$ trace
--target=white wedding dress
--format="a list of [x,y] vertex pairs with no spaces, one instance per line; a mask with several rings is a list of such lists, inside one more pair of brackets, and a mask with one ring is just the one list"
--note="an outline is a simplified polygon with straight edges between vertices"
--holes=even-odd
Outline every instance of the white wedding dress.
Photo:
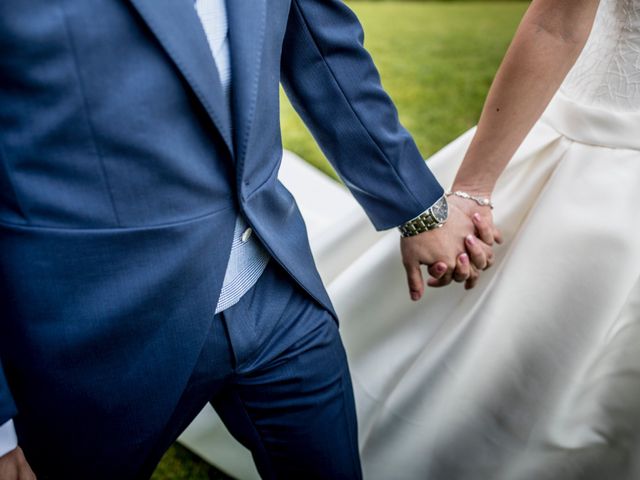
[[[385,480],[625,480],[640,479],[640,0],[602,0],[590,41],[563,86],[504,172],[494,194],[496,224],[504,231],[506,243],[497,250],[497,263],[470,293],[457,286],[428,291],[420,303],[410,302],[398,249],[398,232],[376,233],[346,190],[291,155],[286,155],[280,176],[297,198],[307,222],[316,259],[342,321],[342,333],[350,359],[359,416],[360,440],[365,478]],[[204,412],[181,439],[191,448],[239,478],[254,478],[248,456],[232,444],[211,412]],[[444,185],[449,187],[473,134],[471,130],[435,155],[428,163]]]

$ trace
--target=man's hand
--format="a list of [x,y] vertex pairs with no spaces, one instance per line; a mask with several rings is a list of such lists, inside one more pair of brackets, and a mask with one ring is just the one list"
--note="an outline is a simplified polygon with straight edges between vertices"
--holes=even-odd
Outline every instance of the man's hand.
[[31,469],[25,457],[21,448],[19,447],[0,457],[0,479],[5,480],[36,480],[36,476]]
[[[451,198],[449,205],[449,218],[443,227],[411,237],[401,238],[401,251],[404,265],[407,275],[411,298],[415,301],[422,297],[425,286],[421,269],[421,265],[430,265],[429,272],[438,282],[438,286],[449,284],[454,279],[458,281],[465,281],[477,274],[477,270],[485,269],[492,260],[493,254],[491,246],[475,237],[478,225],[467,215],[463,209],[468,207],[459,201],[464,199]],[[494,244],[494,237],[489,231],[487,226],[480,222],[486,239]]]

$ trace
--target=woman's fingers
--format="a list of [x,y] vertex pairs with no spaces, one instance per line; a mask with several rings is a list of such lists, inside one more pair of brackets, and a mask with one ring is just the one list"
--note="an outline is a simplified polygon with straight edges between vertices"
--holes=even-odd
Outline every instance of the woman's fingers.
[[466,281],[469,277],[471,273],[471,267],[468,255],[465,252],[457,257],[456,268],[453,277],[456,282],[461,283]]
[[476,228],[478,238],[491,247],[495,243],[502,244],[504,240],[502,233],[493,223],[490,219],[484,218],[478,213],[476,213],[472,216],[472,220]]
[[447,272],[448,268],[445,262],[436,262],[428,267],[429,274],[435,279],[440,280]]
[[471,264],[481,271],[487,268],[487,256],[488,252],[484,249],[486,248],[490,250],[490,247],[483,247],[482,243],[473,235],[468,235],[465,239],[465,245]]
[[[449,265],[444,261],[439,261],[429,265],[428,270],[431,277],[427,281],[427,285],[431,287],[440,287],[448,285],[452,282],[455,268],[455,266]],[[423,263],[426,264],[426,261]]]
[[472,220],[477,231],[477,235],[479,239],[489,246],[493,245],[494,241],[494,229],[492,223],[488,221],[484,218],[478,213],[473,213]]

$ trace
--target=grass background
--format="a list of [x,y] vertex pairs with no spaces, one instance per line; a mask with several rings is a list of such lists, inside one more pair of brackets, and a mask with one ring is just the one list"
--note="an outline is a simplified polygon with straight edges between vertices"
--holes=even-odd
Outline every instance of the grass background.
[[[397,105],[401,121],[413,135],[424,156],[428,157],[475,124],[480,113],[486,93],[505,50],[526,7],[528,2],[397,2],[358,1],[349,3],[361,20],[365,31],[365,46],[371,53],[379,69],[384,87]],[[333,171],[283,94],[282,119],[285,146],[330,175],[335,176]]]
[[[522,1],[425,2],[424,1],[353,1],[349,3],[362,22],[365,32],[365,45],[372,55],[380,71],[383,84],[397,105],[402,123],[410,130],[424,155],[428,157],[476,123],[488,88],[503,55],[528,2]],[[152,480],[200,480],[228,478],[176,443],[166,454],[154,475]],[[284,146],[335,178],[334,172],[283,94],[282,99],[282,121]]]

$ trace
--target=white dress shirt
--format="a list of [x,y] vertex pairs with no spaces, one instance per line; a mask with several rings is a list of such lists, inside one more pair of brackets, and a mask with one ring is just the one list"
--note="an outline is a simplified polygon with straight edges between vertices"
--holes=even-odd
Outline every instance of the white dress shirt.
[[[265,249],[255,237],[242,216],[237,216],[231,253],[224,278],[222,290],[215,314],[220,312],[236,303],[257,281],[264,270],[269,260],[269,256]],[[203,26],[221,81],[227,103],[230,109],[231,68],[228,35],[228,26],[225,0],[196,0],[194,6]],[[17,447],[17,438],[12,419],[0,427],[0,456],[4,455]]]
[[17,447],[17,438],[12,419],[0,426],[0,456],[2,456],[9,452],[13,450]]

